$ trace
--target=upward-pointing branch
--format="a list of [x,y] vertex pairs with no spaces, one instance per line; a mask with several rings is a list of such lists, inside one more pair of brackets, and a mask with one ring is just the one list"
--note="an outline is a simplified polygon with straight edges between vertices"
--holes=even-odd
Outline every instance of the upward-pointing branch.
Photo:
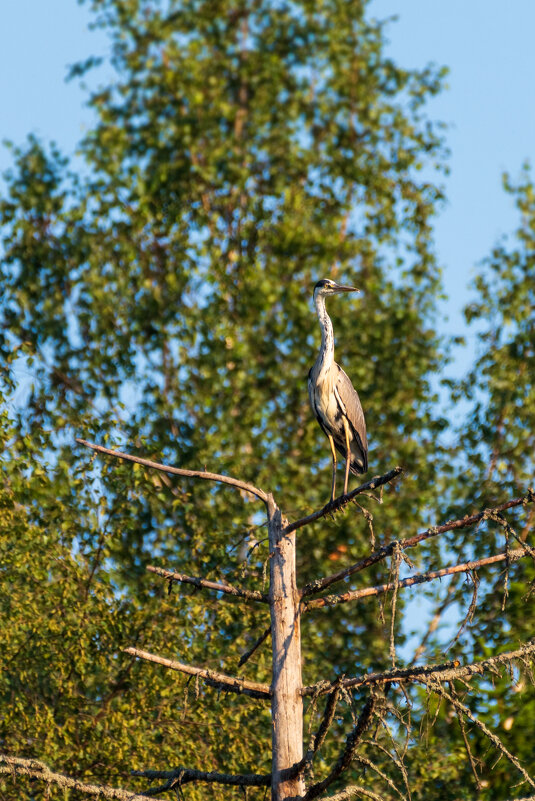
[[495,513],[511,508],[535,502],[535,492],[530,488],[525,495],[502,504],[491,509],[486,509],[478,513],[437,526],[431,527],[424,531],[411,537],[391,542],[375,551],[354,564],[338,572],[320,579],[315,580],[304,586],[301,592],[303,598],[320,592],[332,585],[383,560],[392,554],[396,546],[403,550],[414,547],[424,540],[452,530],[465,528],[475,524]]
[[283,533],[287,535],[306,525],[341,509],[358,495],[368,491],[373,490],[391,481],[403,472],[402,468],[398,466],[381,476],[375,476],[370,480],[351,491],[347,495],[343,495],[333,501],[328,503],[322,508],[305,517],[291,523],[286,526]]
[[107,448],[87,441],[80,438],[76,438],[76,442],[100,453],[120,459],[136,463],[146,467],[170,474],[201,479],[230,485],[250,493],[264,502],[268,499],[264,491],[248,483],[235,478],[205,471],[196,471],[169,466],[150,460],[112,449]]

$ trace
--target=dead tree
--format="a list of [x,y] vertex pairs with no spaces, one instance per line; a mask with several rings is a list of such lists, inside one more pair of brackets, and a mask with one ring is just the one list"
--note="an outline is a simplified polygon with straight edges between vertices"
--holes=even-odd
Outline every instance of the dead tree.
[[[508,509],[534,502],[534,490],[499,506],[427,529],[421,533],[388,543],[341,570],[298,588],[296,573],[296,531],[319,519],[342,509],[362,493],[369,493],[392,482],[403,472],[398,467],[376,477],[314,513],[290,523],[284,516],[272,494],[241,480],[209,472],[180,469],[80,440],[77,442],[112,458],[133,462],[164,473],[225,484],[243,491],[264,504],[268,524],[270,577],[268,594],[152,566],[147,569],[172,583],[181,583],[251,601],[269,605],[271,626],[242,659],[242,665],[271,633],[272,651],[272,681],[269,685],[186,664],[131,647],[125,650],[133,656],[197,678],[220,691],[240,693],[271,703],[272,737],[272,775],[205,772],[189,767],[135,771],[133,775],[161,783],[140,793],[101,785],[91,785],[53,772],[43,763],[0,754],[0,774],[24,775],[100,797],[133,801],[176,790],[193,781],[233,786],[271,788],[271,801],[309,801],[319,798],[341,801],[355,797],[382,798],[363,786],[351,786],[332,796],[324,795],[352,764],[379,770],[359,750],[374,724],[382,721],[387,690],[395,684],[405,690],[415,683],[425,687],[428,692],[449,704],[459,718],[469,760],[478,786],[478,775],[464,727],[467,720],[479,729],[501,756],[506,757],[518,773],[519,780],[535,790],[535,781],[495,734],[473,714],[456,693],[455,682],[520,664],[528,667],[535,653],[535,639],[522,644],[514,650],[469,665],[458,662],[399,668],[302,686],[300,618],[312,609],[346,603],[362,597],[392,592],[393,604],[401,589],[456,573],[472,573],[482,566],[502,562],[506,567],[527,556],[535,559],[535,550],[515,534],[502,514]],[[483,559],[458,564],[401,579],[398,571],[406,551],[426,540],[452,530],[473,526],[485,519],[494,519],[507,530],[505,551]],[[323,780],[309,781],[312,763],[333,723],[341,696],[360,687],[368,693],[336,760]],[[390,557],[396,567],[392,582],[327,596],[328,588]],[[320,724],[304,749],[303,734],[303,700],[308,697],[315,703],[323,696],[327,696]],[[394,630],[391,626],[391,651],[395,665]],[[517,538],[517,548],[509,548],[510,538]],[[399,769],[404,773],[402,758]]]

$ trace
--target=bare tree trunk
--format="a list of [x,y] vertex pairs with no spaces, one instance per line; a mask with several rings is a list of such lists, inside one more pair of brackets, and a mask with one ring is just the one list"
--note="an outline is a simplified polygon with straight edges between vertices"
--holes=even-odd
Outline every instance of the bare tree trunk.
[[270,600],[272,635],[273,671],[272,694],[272,801],[302,798],[305,789],[302,774],[288,780],[280,780],[282,771],[301,761],[303,754],[303,704],[300,692],[302,686],[299,599],[296,581],[295,552],[295,533],[282,535],[283,524],[281,513],[270,494],[267,501],[270,555]]

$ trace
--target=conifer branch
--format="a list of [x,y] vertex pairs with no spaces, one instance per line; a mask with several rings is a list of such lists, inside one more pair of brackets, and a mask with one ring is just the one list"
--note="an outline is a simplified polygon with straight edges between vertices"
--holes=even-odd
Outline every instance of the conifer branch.
[[272,694],[268,685],[230,676],[208,669],[184,664],[175,660],[167,659],[133,647],[128,647],[124,652],[144,660],[161,665],[168,668],[185,674],[199,677],[208,685],[222,690],[250,696],[256,698],[269,699]]
[[446,576],[462,572],[468,572],[484,566],[508,560],[512,562],[520,559],[529,553],[524,549],[516,549],[511,551],[502,553],[489,557],[413,576],[397,581],[350,591],[341,594],[327,596],[302,603],[302,611],[307,612],[313,609],[335,606],[341,603],[357,600],[365,597],[376,596],[397,588],[401,589],[412,586]]
[[89,448],[99,453],[123,460],[129,461],[137,464],[169,474],[206,480],[229,485],[252,494],[264,502],[267,502],[267,495],[263,490],[259,489],[248,483],[235,478],[205,471],[196,471],[169,466],[117,450],[111,449],[92,443],[80,438],[76,438],[76,442]]
[[190,584],[198,588],[202,588],[207,589],[241,598],[245,600],[258,601],[265,603],[269,603],[268,595],[261,592],[249,590],[226,583],[222,582],[217,582],[187,575],[153,566],[147,566],[147,571],[158,575],[172,582],[178,582]]

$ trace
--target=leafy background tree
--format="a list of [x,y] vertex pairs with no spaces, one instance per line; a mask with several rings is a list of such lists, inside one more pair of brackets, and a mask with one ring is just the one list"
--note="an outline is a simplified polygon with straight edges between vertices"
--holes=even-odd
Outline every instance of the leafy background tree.
[[[3,531],[13,627],[5,633],[9,674],[20,678],[3,686],[2,739],[9,752],[38,757],[84,778],[126,784],[131,767],[189,764],[209,768],[266,770],[269,762],[269,716],[250,700],[225,701],[125,657],[120,648],[141,643],[157,653],[234,672],[239,656],[267,625],[265,612],[186,594],[167,596],[144,571],[153,562],[201,575],[261,585],[266,551],[257,508],[238,495],[96,461],[72,441],[78,434],[184,467],[206,467],[241,476],[273,491],[287,515],[303,514],[326,501],[329,492],[328,449],[307,405],[306,376],[320,340],[309,302],[313,282],[325,274],[349,280],[365,290],[362,300],[331,303],[339,356],[360,392],[372,435],[370,461],[374,474],[401,462],[406,476],[381,507],[369,501],[375,537],[386,541],[444,514],[444,502],[478,500],[484,456],[475,439],[486,400],[473,412],[471,447],[478,455],[462,496],[445,490],[458,470],[431,383],[445,364],[449,344],[438,337],[434,323],[441,286],[433,251],[432,220],[442,201],[440,182],[446,155],[440,127],[426,119],[425,104],[442,86],[442,69],[404,70],[384,56],[384,25],[371,21],[366,2],[293,3],[177,2],[142,4],[134,0],[99,0],[90,4],[97,22],[110,35],[116,79],[89,97],[98,121],[80,145],[84,169],[34,137],[15,149],[0,212],[3,234],[1,343],[6,397]],[[304,624],[305,682],[342,672],[353,674],[388,664],[388,607],[383,623],[374,603],[312,615]],[[370,525],[358,512],[315,527],[312,541],[302,542],[300,574],[303,583],[369,549]],[[414,792],[443,797],[443,784],[431,784],[424,768],[431,755],[450,778],[450,792],[465,792],[467,769],[457,736],[441,718],[446,735],[415,756]],[[269,669],[268,651],[260,651],[246,670],[266,681]],[[27,371],[23,400],[12,401],[20,371]],[[91,59],[73,69],[81,77],[95,64]],[[246,562],[241,546],[259,541]],[[438,560],[442,551],[433,544],[425,557]],[[199,751],[199,726],[203,727],[205,750]],[[477,399],[489,397],[485,379]]]

